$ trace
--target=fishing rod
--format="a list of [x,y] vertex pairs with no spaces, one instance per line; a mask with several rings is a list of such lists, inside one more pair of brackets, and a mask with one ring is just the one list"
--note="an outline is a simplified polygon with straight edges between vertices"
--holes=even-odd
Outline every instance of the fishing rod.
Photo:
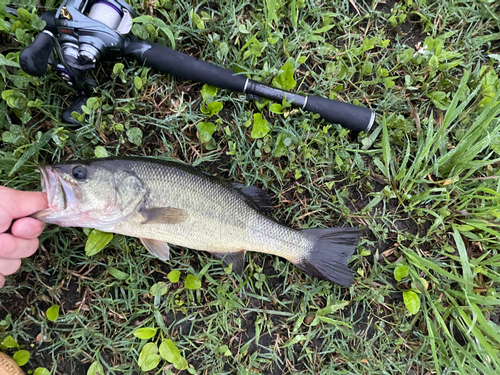
[[248,98],[265,98],[280,102],[284,99],[294,107],[318,114],[328,122],[337,124],[354,131],[369,131],[374,122],[375,114],[368,108],[312,95],[301,95],[265,85],[250,79],[245,76],[158,44],[139,39],[131,33],[133,18],[137,17],[135,10],[123,0],[65,0],[55,12],[45,12],[40,18],[46,22],[44,30],[38,34],[32,44],[20,53],[20,66],[26,73],[40,78],[46,73],[48,65],[52,65],[63,80],[80,92],[80,96],[63,114],[63,121],[75,124],[75,120],[71,116],[71,111],[81,112],[81,106],[86,103],[85,86],[95,86],[95,82],[86,76],[87,72],[93,70],[99,60],[111,60],[123,58],[129,58],[160,72],[246,94]]

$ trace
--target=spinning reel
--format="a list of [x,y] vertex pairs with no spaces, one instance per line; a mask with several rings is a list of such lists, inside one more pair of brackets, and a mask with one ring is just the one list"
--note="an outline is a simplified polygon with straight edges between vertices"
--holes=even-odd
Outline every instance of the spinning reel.
[[54,65],[61,76],[68,84],[76,88],[81,88],[81,84],[85,79],[85,73],[94,68],[97,61],[102,58],[108,59],[121,57],[127,40],[127,35],[130,31],[132,26],[132,18],[136,16],[135,12],[125,1],[107,0],[65,0],[56,12],[45,12],[41,18],[47,23],[45,29],[28,48],[21,52],[20,59],[21,68],[28,74],[39,77],[45,74],[48,64]]
[[164,73],[234,91],[244,93],[253,98],[263,97],[280,102],[285,98],[292,106],[318,114],[328,122],[339,124],[354,131],[369,131],[374,121],[375,114],[367,108],[311,95],[305,96],[285,91],[256,82],[241,75],[158,44],[140,40],[131,33],[132,19],[137,16],[135,10],[123,0],[65,0],[55,12],[47,12],[40,18],[46,22],[46,28],[38,35],[30,46],[21,52],[20,59],[21,68],[28,74],[39,77],[44,75],[49,64],[55,68],[63,80],[80,92],[81,96],[63,114],[63,121],[74,124],[75,120],[70,115],[72,111],[81,112],[81,106],[86,103],[85,85],[96,85],[93,81],[86,77],[87,72],[95,68],[97,61],[124,58],[132,58],[144,65]]

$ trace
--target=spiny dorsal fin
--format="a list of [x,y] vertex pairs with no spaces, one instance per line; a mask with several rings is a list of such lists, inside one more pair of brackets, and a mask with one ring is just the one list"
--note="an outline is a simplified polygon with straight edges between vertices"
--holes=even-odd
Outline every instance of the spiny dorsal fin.
[[243,272],[245,264],[245,257],[246,251],[243,250],[238,252],[230,253],[211,253],[216,259],[222,260],[225,266],[229,266],[229,264],[232,264],[232,271],[237,274],[241,275]]
[[162,241],[144,238],[140,238],[141,242],[150,253],[154,256],[166,262],[169,258],[169,248],[170,250],[168,243]]
[[232,186],[237,189],[245,196],[251,201],[252,201],[257,208],[265,212],[269,211],[273,208],[272,199],[271,195],[267,192],[255,186],[251,185],[244,187],[245,185],[238,183],[233,182]]
[[172,207],[161,207],[157,208],[141,209],[140,212],[144,219],[140,224],[175,224],[183,222],[187,219],[188,215],[187,211],[185,210]]

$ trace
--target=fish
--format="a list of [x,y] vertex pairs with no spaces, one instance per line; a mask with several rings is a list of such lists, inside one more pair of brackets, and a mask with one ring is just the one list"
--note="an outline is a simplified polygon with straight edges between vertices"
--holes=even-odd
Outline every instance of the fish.
[[239,184],[208,174],[186,164],[147,157],[110,157],[65,162],[53,165],[40,166],[42,190],[47,194],[48,208],[37,212],[32,216],[47,223],[67,227],[84,227],[138,238],[151,254],[164,261],[169,260],[170,244],[208,252],[228,265],[232,264],[232,272],[243,273],[245,265],[245,253],[249,251],[276,255],[289,261],[310,275],[347,287],[354,283],[353,274],[347,264],[359,242],[361,229],[347,227],[335,228],[295,229],[280,223],[266,215],[266,210],[271,204],[271,196],[261,188]]

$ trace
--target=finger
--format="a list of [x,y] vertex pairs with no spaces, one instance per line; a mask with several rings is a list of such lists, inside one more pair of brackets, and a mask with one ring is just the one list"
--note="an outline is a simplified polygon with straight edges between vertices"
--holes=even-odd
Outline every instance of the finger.
[[0,204],[2,208],[8,212],[10,212],[14,219],[26,216],[43,209],[48,208],[48,204],[46,194],[42,192],[33,192],[16,190],[4,187],[0,187],[0,195],[3,198]]
[[4,276],[13,274],[14,273],[20,268],[21,264],[21,259],[0,259],[0,274],[4,275]]
[[0,274],[0,288],[2,288],[5,283],[5,278],[4,276]]
[[[8,259],[25,258],[30,256],[35,253],[38,247],[38,239],[25,239],[16,237],[10,234],[3,233],[5,234],[0,234],[0,258]],[[4,274],[0,269],[0,273]]]
[[26,218],[22,218],[14,222],[11,229],[11,233],[15,236],[21,238],[28,239],[32,239],[37,237],[41,234],[46,224],[42,222],[33,218],[28,217]]
[[6,231],[10,226],[13,219],[24,217],[48,207],[46,194],[42,192],[28,192],[11,189],[4,187],[0,187],[0,233]]

